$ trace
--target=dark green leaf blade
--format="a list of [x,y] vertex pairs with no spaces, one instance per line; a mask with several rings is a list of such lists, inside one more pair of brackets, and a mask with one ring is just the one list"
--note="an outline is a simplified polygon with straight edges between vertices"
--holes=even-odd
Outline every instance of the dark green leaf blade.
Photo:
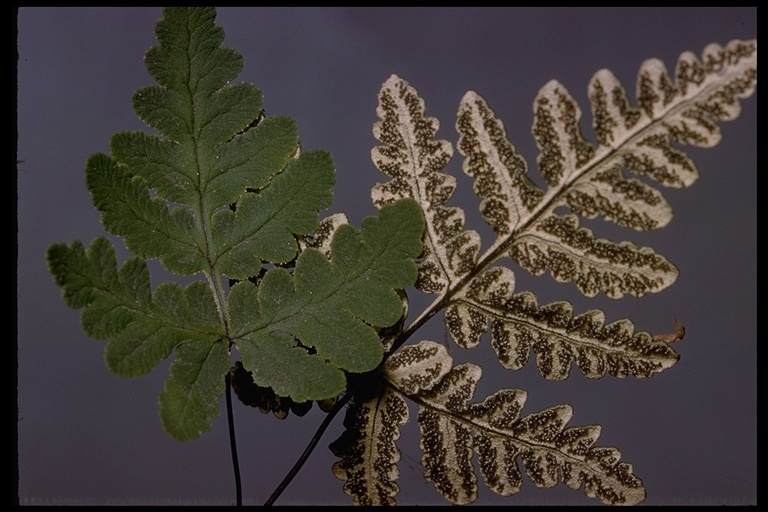
[[160,396],[160,415],[164,428],[175,439],[183,441],[196,439],[209,430],[211,421],[217,417],[218,413],[217,399],[225,393],[225,376],[229,368],[229,357],[227,344],[223,339],[211,344],[210,341],[185,343],[176,349],[177,358],[171,366],[170,375]]
[[346,380],[342,371],[322,358],[309,354],[305,348],[297,346],[293,336],[278,333],[273,335],[259,333],[237,343],[242,356],[243,366],[252,370],[254,382],[272,389],[278,396],[289,397],[295,402],[304,402],[310,400],[321,400],[338,396],[346,387]]
[[[215,137],[201,139],[209,142],[207,149],[196,154],[202,159],[200,164],[193,158],[196,153],[189,151],[189,146],[141,132],[120,132],[111,137],[110,148],[112,156],[129,167],[131,173],[144,177],[149,187],[155,189],[158,195],[164,199],[192,207],[199,206],[201,199],[213,208],[233,203],[249,188],[259,189],[265,186],[273,176],[283,169],[297,148],[298,132],[295,120],[282,116],[265,119],[255,126],[235,135],[249,125],[248,115],[253,113],[250,108],[246,114],[233,121],[220,121],[229,127],[225,133],[229,140],[220,144]],[[219,105],[214,99],[215,108],[220,108],[219,117],[228,117],[229,112],[224,105]],[[207,170],[208,182],[203,184],[200,180],[200,165]],[[257,104],[261,104],[259,91]],[[228,108],[236,109],[237,105]]]
[[160,257],[167,270],[182,274],[191,274],[206,269],[206,258],[201,249],[200,235],[194,219],[186,209],[178,208],[169,211],[166,202],[161,199],[152,197],[145,181],[139,177],[131,177],[127,169],[106,155],[96,154],[87,160],[86,179],[94,204],[102,213],[102,224],[110,233],[125,237],[126,246],[134,254],[143,258]]
[[79,241],[68,246],[59,243],[50,247],[47,255],[49,268],[62,288],[65,301],[73,308],[82,309],[81,322],[87,334],[96,339],[111,339],[105,351],[107,366],[118,375],[129,377],[146,374],[171,353],[174,346],[185,340],[214,340],[223,335],[224,329],[219,320],[211,292],[204,283],[193,283],[183,290],[176,283],[164,283],[152,294],[150,288],[148,270],[144,261],[136,258],[130,259],[118,270],[113,246],[106,238],[96,238],[86,251]]
[[[418,204],[413,199],[404,199],[382,208],[379,217],[364,220],[361,232],[346,224],[339,226],[334,235],[330,261],[318,250],[307,248],[299,255],[293,276],[283,268],[270,268],[257,288],[248,282],[240,282],[230,291],[228,307],[233,338],[242,353],[245,369],[252,371],[255,384],[272,387],[281,396],[289,396],[296,401],[317,400],[334,396],[346,389],[343,371],[364,372],[372,370],[382,361],[383,347],[376,329],[394,324],[403,314],[402,300],[395,290],[412,285],[418,276],[414,259],[421,252],[421,238],[424,227],[423,215]],[[294,375],[298,369],[303,379],[286,379],[284,375]]]
[[[242,56],[232,49],[220,47],[224,39],[224,30],[215,23],[216,11],[212,8],[166,8],[162,19],[157,23],[155,31],[160,45],[150,48],[145,57],[145,66],[161,87],[153,89],[161,94],[169,94],[166,111],[158,111],[153,108],[145,110],[140,99],[135,102],[137,114],[167,137],[179,141],[190,135],[199,133],[206,118],[201,110],[189,108],[197,97],[208,97],[238,76],[242,68]],[[249,121],[255,119],[258,113],[256,109],[256,115],[251,116]]]
[[234,212],[228,209],[220,210],[214,217],[213,241],[217,255],[214,261],[220,272],[234,279],[246,279],[250,276],[258,274],[261,269],[261,260],[277,263],[285,263],[294,258],[298,249],[294,235],[310,234],[320,223],[318,212],[332,204],[332,188],[335,183],[335,173],[331,156],[325,151],[317,150],[304,153],[290,163],[283,172],[274,177],[269,187],[258,194],[245,194],[237,204]]

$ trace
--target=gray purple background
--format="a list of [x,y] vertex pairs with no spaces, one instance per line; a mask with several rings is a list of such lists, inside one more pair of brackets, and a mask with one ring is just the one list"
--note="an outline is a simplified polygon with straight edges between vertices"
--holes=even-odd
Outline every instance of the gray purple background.
[[[89,241],[104,234],[84,183],[84,164],[91,153],[108,151],[109,136],[118,131],[147,128],[132,112],[131,95],[137,87],[154,83],[143,66],[143,53],[156,42],[153,30],[161,8],[38,8],[18,9],[18,203],[18,489],[20,501],[24,505],[92,504],[228,505],[235,497],[224,403],[211,431],[196,442],[176,443],[160,428],[157,400],[171,361],[164,362],[148,376],[129,380],[111,375],[103,361],[104,342],[89,339],[79,327],[79,312],[65,306],[44,262],[45,249],[54,242]],[[541,183],[535,164],[537,152],[531,133],[532,103],[538,89],[553,77],[563,83],[582,106],[584,135],[592,139],[586,89],[591,76],[604,66],[614,71],[634,99],[636,73],[645,58],[660,57],[672,74],[679,54],[689,50],[700,56],[705,45],[757,37],[757,8],[220,8],[218,22],[226,31],[225,45],[242,52],[245,62],[239,80],[250,81],[263,90],[267,114],[295,117],[303,149],[324,148],[333,155],[338,175],[332,212],[345,211],[354,225],[375,212],[370,200],[369,187],[385,178],[370,161],[370,150],[377,142],[371,132],[380,85],[394,72],[410,82],[427,102],[427,113],[442,121],[438,137],[456,143],[455,116],[462,94],[472,88],[480,93],[504,122],[511,141],[528,162],[530,176]],[[546,382],[530,364],[518,373],[502,370],[486,340],[474,351],[463,351],[450,341],[455,360],[480,362],[485,368],[477,400],[502,387],[519,387],[529,391],[524,415],[563,402],[575,407],[571,425],[601,424],[600,445],[617,447],[647,486],[647,505],[753,505],[757,504],[756,377],[756,130],[757,94],[744,102],[744,112],[735,122],[722,123],[723,141],[713,149],[687,150],[703,176],[691,189],[664,191],[677,214],[669,226],[656,232],[634,234],[595,222],[596,234],[652,247],[681,267],[677,283],[661,293],[639,299],[584,299],[571,284],[557,284],[547,275],[536,279],[509,263],[518,276],[518,290],[534,290],[541,303],[569,299],[576,313],[603,308],[608,322],[628,316],[641,331],[671,333],[675,318],[687,326],[687,338],[674,346],[683,356],[674,368],[649,380],[605,378],[594,382],[583,377],[575,366],[567,382]],[[324,416],[316,407],[304,417],[281,420],[234,403],[245,504],[263,504],[303,450]],[[343,431],[340,414],[278,504],[351,504],[331,470],[335,459],[326,446]],[[448,504],[422,477],[414,407],[411,422],[403,428],[399,504]],[[548,490],[538,490],[526,477],[520,495],[502,499],[481,486],[479,504],[597,504],[564,484]],[[486,248],[492,242],[456,153],[447,170],[458,177],[458,189],[451,203],[466,208],[469,227],[480,231]],[[440,319],[435,319],[411,340],[446,338]],[[412,292],[414,312],[431,301]]]

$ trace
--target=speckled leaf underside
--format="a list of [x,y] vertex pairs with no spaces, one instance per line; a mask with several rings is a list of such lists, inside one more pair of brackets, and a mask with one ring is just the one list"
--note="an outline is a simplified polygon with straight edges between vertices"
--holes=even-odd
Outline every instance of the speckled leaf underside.
[[522,485],[522,469],[537,487],[548,488],[562,482],[574,489],[582,488],[587,496],[596,497],[606,504],[632,505],[645,500],[645,490],[640,479],[633,474],[631,465],[620,461],[620,453],[615,448],[594,446],[600,434],[600,426],[566,427],[572,416],[571,407],[564,405],[553,407],[525,416],[520,415],[527,397],[526,392],[518,389],[501,389],[480,402],[471,402],[481,371],[480,367],[469,363],[455,366],[445,347],[435,342],[425,341],[404,348],[384,364],[377,392],[356,402],[348,409],[345,421],[346,432],[330,446],[341,460],[334,465],[334,474],[345,482],[344,491],[353,497],[355,505],[394,505],[399,488],[395,481],[399,475],[396,464],[401,458],[395,443],[400,436],[399,425],[409,418],[404,397],[418,404],[418,422],[422,436],[420,443],[425,477],[451,503],[461,505],[474,502],[478,496],[478,470],[488,487],[499,495],[510,496],[518,493]]
[[[479,233],[466,229],[463,209],[448,204],[458,182],[444,170],[454,153],[450,142],[435,138],[440,122],[426,115],[425,103],[405,80],[393,74],[381,87],[374,134],[382,144],[372,149],[373,162],[389,179],[372,188],[372,199],[379,208],[410,196],[422,205],[426,222],[416,288],[437,298],[411,325],[419,324],[445,308],[445,323],[454,340],[463,348],[475,348],[487,332],[500,364],[509,369],[522,369],[534,351],[537,368],[547,380],[567,379],[574,364],[589,378],[633,376],[646,379],[673,366],[680,357],[668,344],[680,338],[683,326],[672,339],[637,331],[627,318],[607,324],[602,310],[576,314],[568,301],[539,305],[532,292],[515,292],[515,273],[500,264],[505,256],[536,276],[548,270],[557,281],[574,283],[587,298],[602,293],[612,298],[658,292],[674,283],[679,270],[651,248],[600,238],[579,223],[581,218],[598,218],[638,231],[662,228],[672,220],[672,209],[658,187],[686,188],[698,179],[698,171],[681,146],[713,147],[721,138],[717,122],[735,119],[740,114],[740,99],[750,96],[756,87],[757,42],[753,40],[706,46],[700,60],[689,51],[680,56],[673,81],[656,58],[643,62],[637,81],[636,105],[631,104],[620,81],[607,69],[594,74],[589,89],[595,143],[581,136],[581,109],[562,84],[551,80],[535,97],[532,132],[540,152],[536,161],[544,187],[530,179],[526,162],[506,136],[505,127],[478,92],[470,91],[460,101],[456,124],[463,171],[472,178],[482,216],[496,234],[496,241],[481,255]],[[522,470],[539,487],[552,487],[560,481],[608,504],[636,504],[646,499],[642,482],[620,458],[619,450],[594,446],[600,433],[600,426],[567,427],[573,411],[564,404],[522,417],[526,391],[505,388],[478,402],[471,402],[482,369],[474,364],[455,365],[443,344],[424,341],[399,348],[385,363],[371,392],[358,394],[345,419],[346,431],[332,447],[340,460],[333,469],[356,504],[395,504],[399,426],[409,418],[404,398],[417,404],[426,479],[452,504],[471,504],[479,495],[476,468],[489,488],[504,497],[518,493],[522,483]]]
[[612,298],[658,292],[674,283],[679,269],[651,248],[597,237],[591,229],[579,226],[579,218],[600,218],[637,231],[661,228],[672,219],[672,209],[656,186],[687,187],[697,179],[699,171],[678,145],[685,144],[711,148],[721,139],[717,122],[736,118],[740,111],[739,100],[752,94],[756,84],[756,41],[733,41],[725,47],[713,44],[705,48],[701,61],[688,51],[679,58],[674,82],[661,62],[653,58],[642,65],[637,82],[637,106],[632,106],[622,85],[608,69],[597,72],[588,87],[597,144],[585,139],[580,132],[581,109],[565,88],[554,80],[545,85],[534,100],[533,134],[540,151],[536,163],[547,188],[541,188],[529,178],[527,163],[508,140],[503,125],[480,95],[471,90],[461,99],[456,124],[463,171],[474,180],[474,189],[480,198],[480,212],[498,236],[485,253],[479,256],[479,234],[464,228],[464,211],[446,204],[456,188],[456,179],[443,171],[453,154],[450,142],[434,139],[440,123],[426,114],[425,104],[412,86],[393,74],[381,87],[374,134],[384,144],[373,149],[374,164],[392,179],[373,187],[372,198],[380,206],[404,197],[415,197],[423,206],[427,223],[417,288],[437,295],[436,304],[446,305],[446,325],[459,346],[474,347],[488,330],[501,364],[514,370],[523,366],[534,349],[541,374],[550,379],[566,379],[573,362],[589,377],[636,375],[645,378],[672,366],[679,357],[669,346],[646,333],[634,333],[634,325],[625,319],[605,326],[602,312],[592,311],[576,316],[567,302],[540,306],[529,292],[514,294],[514,273],[505,267],[490,267],[505,256],[537,276],[548,270],[557,281],[574,283],[588,298],[602,292]]

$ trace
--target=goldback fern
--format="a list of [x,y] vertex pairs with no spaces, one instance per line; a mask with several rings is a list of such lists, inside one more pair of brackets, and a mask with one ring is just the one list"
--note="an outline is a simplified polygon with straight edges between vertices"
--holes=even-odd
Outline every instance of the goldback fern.
[[[416,90],[399,76],[391,75],[379,90],[373,162],[385,177],[370,192],[379,213],[353,228],[344,214],[319,215],[331,205],[335,174],[332,157],[325,150],[301,150],[296,123],[288,117],[264,115],[261,91],[249,83],[232,83],[243,67],[241,54],[221,46],[225,36],[211,8],[170,8],[155,28],[159,44],[148,51],[144,63],[157,84],[139,89],[133,97],[134,111],[158,133],[122,132],[111,137],[110,155],[94,154],[86,165],[87,184],[106,231],[123,239],[132,256],[119,266],[112,243],[104,236],[85,245],[56,243],[47,250],[48,266],[68,305],[82,310],[81,324],[90,337],[106,340],[106,365],[119,376],[145,375],[166,358],[174,357],[160,400],[160,418],[170,437],[192,441],[208,431],[229,382],[242,402],[280,416],[305,414],[314,401],[334,415],[346,404],[345,431],[329,446],[338,459],[332,469],[356,505],[396,504],[400,426],[409,420],[408,401],[417,406],[425,478],[452,504],[468,504],[477,500],[479,479],[501,496],[518,494],[525,474],[540,488],[562,483],[606,504],[638,504],[646,498],[642,481],[615,448],[598,446],[599,425],[570,426],[572,407],[560,404],[537,412],[525,412],[526,390],[503,388],[483,398],[474,394],[483,369],[474,363],[455,364],[444,342],[411,339],[430,318],[442,313],[451,339],[464,349],[479,346],[486,334],[502,366],[512,371],[533,363],[546,380],[567,380],[574,366],[587,377],[651,377],[674,366],[679,357],[670,344],[685,335],[684,327],[666,337],[638,331],[628,319],[608,323],[600,309],[577,313],[567,301],[540,305],[532,292],[516,290],[510,260],[536,276],[549,272],[556,281],[573,283],[585,296],[641,297],[674,284],[678,267],[651,248],[605,239],[580,224],[580,219],[600,218],[639,231],[662,228],[672,219],[672,209],[658,188],[691,186],[699,171],[679,145],[712,147],[720,141],[719,123],[739,116],[739,100],[752,94],[756,85],[756,40],[706,46],[701,57],[683,53],[671,78],[663,63],[651,58],[640,67],[634,103],[611,71],[597,71],[588,87],[595,143],[580,134],[581,108],[560,82],[547,82],[534,101],[533,135],[540,151],[535,166],[547,186],[542,188],[529,178],[529,165],[507,138],[503,123],[479,94],[469,90],[457,108],[457,144],[436,138],[439,125]],[[480,211],[497,237],[485,249],[477,232],[466,229],[463,209],[450,204],[457,180],[443,170],[456,151],[463,159],[463,171],[474,180]],[[156,258],[172,274],[201,277],[184,288],[172,280],[152,287],[146,260]],[[408,288],[434,295],[434,302],[420,312],[409,311]]]

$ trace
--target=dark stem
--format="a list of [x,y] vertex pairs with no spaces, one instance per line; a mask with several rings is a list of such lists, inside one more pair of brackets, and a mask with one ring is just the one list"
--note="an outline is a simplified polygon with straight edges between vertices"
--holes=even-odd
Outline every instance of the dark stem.
[[349,400],[352,396],[352,393],[348,391],[340,398],[321,424],[300,457],[269,498],[264,504],[264,506],[271,506],[278,498],[303,466],[322,436],[324,432],[330,424],[336,415]]
[[231,450],[236,489],[236,506],[242,506],[242,490],[240,473],[237,452],[233,415],[231,392],[230,372],[227,372],[225,377],[226,389],[226,401],[229,432]]

